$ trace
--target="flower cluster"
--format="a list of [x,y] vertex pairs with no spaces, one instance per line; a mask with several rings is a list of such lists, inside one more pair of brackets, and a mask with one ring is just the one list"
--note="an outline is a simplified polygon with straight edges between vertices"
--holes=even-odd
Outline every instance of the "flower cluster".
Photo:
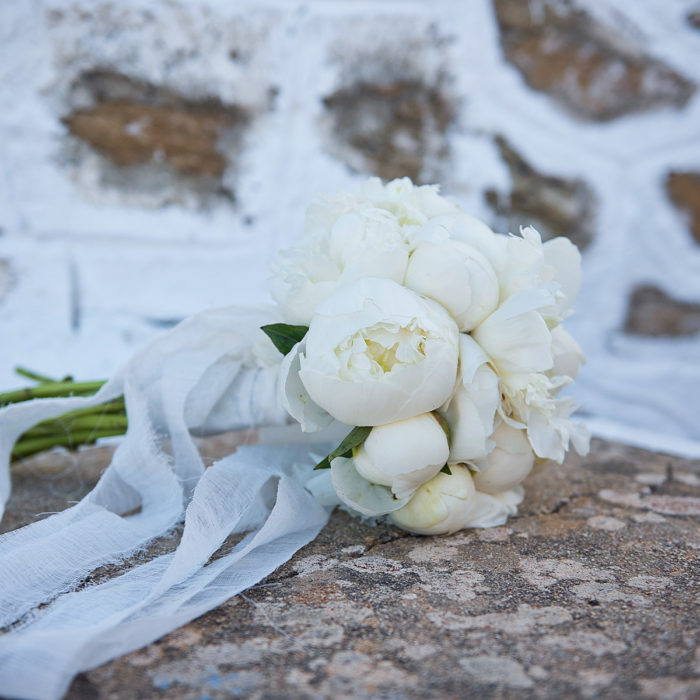
[[386,184],[371,178],[356,196],[341,194],[310,207],[302,243],[281,255],[273,274],[272,291],[287,323],[268,327],[267,334],[287,337],[280,381],[283,405],[307,432],[320,430],[334,420],[356,428],[320,466],[327,466],[336,495],[348,508],[368,516],[388,515],[400,527],[419,534],[435,534],[502,523],[522,499],[522,482],[538,459],[562,462],[571,442],[581,455],[588,450],[589,432],[570,418],[577,405],[559,392],[576,377],[584,353],[562,325],[580,288],[580,254],[570,240],[559,238],[543,243],[536,229],[524,228],[519,235],[499,235],[440,196],[436,186],[416,187],[406,178]]

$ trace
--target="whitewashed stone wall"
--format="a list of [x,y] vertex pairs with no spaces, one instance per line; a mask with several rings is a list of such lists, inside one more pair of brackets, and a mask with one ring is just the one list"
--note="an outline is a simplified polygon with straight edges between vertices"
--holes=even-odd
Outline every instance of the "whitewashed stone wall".
[[644,442],[643,426],[671,437],[669,447],[693,452],[700,437],[700,135],[700,39],[695,2],[647,0],[632,3],[498,0],[376,1],[98,1],[37,0],[0,6],[0,385],[15,385],[11,367],[20,363],[53,375],[105,376],[148,339],[185,316],[207,306],[266,302],[266,272],[272,256],[300,233],[305,205],[320,193],[351,187],[369,174],[441,182],[445,192],[501,230],[533,222],[547,235],[567,234],[583,245],[586,280],[572,328],[591,358],[578,390],[600,432]]

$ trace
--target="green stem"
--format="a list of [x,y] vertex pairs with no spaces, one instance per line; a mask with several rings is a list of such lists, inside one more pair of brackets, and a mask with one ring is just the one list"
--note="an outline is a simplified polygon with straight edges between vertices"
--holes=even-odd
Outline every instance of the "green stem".
[[56,383],[58,380],[38,373],[23,367],[18,366],[14,368],[15,373],[19,375],[38,382],[41,383]]
[[0,393],[0,406],[11,403],[21,402],[38,398],[67,397],[78,395],[88,395],[97,392],[105,383],[105,381],[75,382],[70,381],[63,382],[49,382],[41,384],[35,387],[29,387],[4,393]]
[[[73,410],[54,418],[43,421],[26,431],[17,441],[11,453],[13,461],[57,446],[75,448],[82,444],[93,444],[98,438],[125,434],[128,426],[124,397],[121,396],[110,401],[94,406]],[[105,383],[104,381],[76,382],[70,377],[58,380],[23,367],[15,367],[15,373],[39,383],[36,386],[0,393],[0,407],[8,404],[43,398],[65,398],[73,396],[90,396],[99,390]]]
[[107,430],[117,429],[125,432],[128,426],[126,415],[101,414],[78,416],[66,421],[63,417],[50,421],[46,421],[28,430],[20,437],[19,443],[28,438],[53,435],[57,436],[74,435],[79,432],[91,430]]
[[73,432],[69,435],[55,435],[44,437],[37,437],[29,439],[24,439],[18,442],[13,449],[11,457],[14,460],[30,456],[34,454],[51,448],[57,446],[62,446],[74,448],[82,444],[90,444],[95,442],[99,438],[120,435],[124,434],[125,430],[114,428],[115,429],[93,430],[85,430]]
[[63,423],[76,417],[87,416],[98,416],[106,414],[125,414],[125,405],[123,397],[120,397],[112,401],[94,406],[81,409],[76,409],[51,419],[48,419],[37,425],[59,423]]

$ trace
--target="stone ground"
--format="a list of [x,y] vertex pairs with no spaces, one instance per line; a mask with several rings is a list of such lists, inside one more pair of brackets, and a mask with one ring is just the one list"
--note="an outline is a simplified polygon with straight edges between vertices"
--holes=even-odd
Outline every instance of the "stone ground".
[[[570,457],[565,466],[550,465],[528,479],[526,499],[518,516],[502,527],[441,537],[414,537],[389,526],[371,527],[338,512],[318,538],[262,583],[157,642],[77,677],[66,697],[70,700],[156,698],[329,698],[333,697],[406,698],[486,697],[501,698],[643,697],[680,699],[700,697],[700,630],[697,625],[700,534],[700,463],[597,440],[587,458]],[[79,460],[69,455],[43,455],[17,468],[13,496],[4,530],[33,520],[36,512],[60,509],[92,486],[110,451],[107,447],[83,451]]]

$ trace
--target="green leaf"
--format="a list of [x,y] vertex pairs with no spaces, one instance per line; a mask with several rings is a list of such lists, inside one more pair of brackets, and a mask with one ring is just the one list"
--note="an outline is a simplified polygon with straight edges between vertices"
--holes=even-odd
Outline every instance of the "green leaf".
[[448,464],[446,463],[440,471],[442,473],[444,473],[450,476],[452,475],[452,473]]
[[330,454],[318,463],[314,468],[315,470],[324,469],[329,469],[331,466],[331,461],[337,457],[351,457],[353,449],[360,446],[367,438],[372,429],[371,427],[355,427]]
[[300,325],[292,325],[281,323],[263,325],[261,329],[271,340],[275,346],[283,355],[287,355],[297,343],[301,341],[305,336],[308,330],[308,326]]

